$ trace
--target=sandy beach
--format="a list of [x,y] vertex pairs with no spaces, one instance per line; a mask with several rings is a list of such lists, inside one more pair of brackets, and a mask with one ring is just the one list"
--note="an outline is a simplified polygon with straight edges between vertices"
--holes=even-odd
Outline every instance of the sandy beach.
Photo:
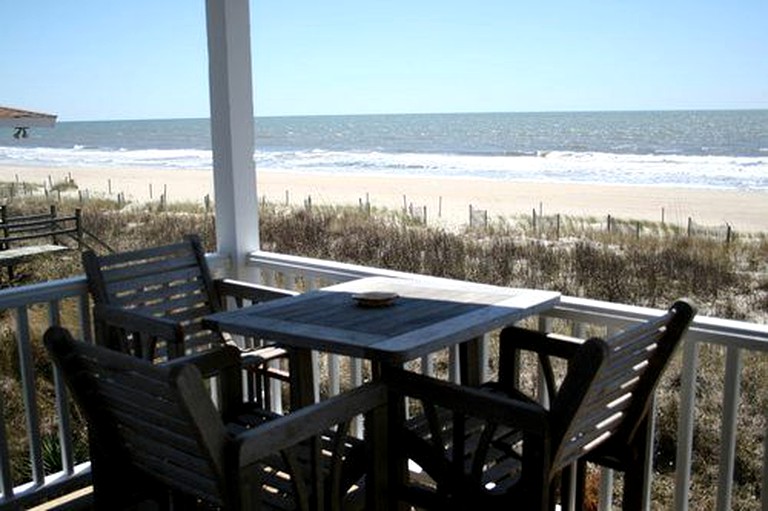
[[[614,218],[659,221],[663,219],[670,224],[686,225],[689,217],[699,224],[716,226],[728,223],[738,232],[768,232],[768,191],[731,190],[696,188],[547,183],[454,178],[439,179],[420,177],[357,175],[327,175],[258,171],[257,184],[258,196],[271,202],[301,204],[309,197],[314,205],[350,205],[369,201],[372,207],[394,209],[406,207],[426,208],[428,220],[431,224],[454,226],[468,223],[469,207],[487,210],[489,219],[530,213],[535,209],[547,215],[559,214],[602,218],[610,214]],[[211,171],[122,168],[64,168],[0,166],[0,181],[22,181],[42,184],[51,180],[55,183],[71,177],[80,190],[87,190],[90,196],[110,196],[114,198],[121,192],[128,201],[156,201],[165,190],[168,202],[183,201],[203,202],[205,195],[213,196],[213,179]]]

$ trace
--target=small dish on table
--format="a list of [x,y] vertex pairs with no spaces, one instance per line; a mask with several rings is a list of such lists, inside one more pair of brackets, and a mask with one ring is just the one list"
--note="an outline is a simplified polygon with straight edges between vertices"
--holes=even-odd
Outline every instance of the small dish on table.
[[352,297],[360,307],[372,308],[385,307],[392,305],[399,296],[398,293],[377,291],[370,292],[356,293],[352,295]]

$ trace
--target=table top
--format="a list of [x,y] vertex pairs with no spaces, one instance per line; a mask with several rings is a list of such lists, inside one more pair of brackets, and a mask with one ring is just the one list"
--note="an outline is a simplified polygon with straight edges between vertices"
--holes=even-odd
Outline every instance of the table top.
[[[558,292],[509,288],[431,278],[413,280],[383,277],[371,277],[352,281],[298,295],[207,316],[206,324],[221,331],[248,336],[262,336],[289,346],[318,350],[394,364],[400,364],[446,347],[478,337],[490,331],[513,323],[523,318],[552,308],[561,299]],[[389,305],[364,307],[352,296],[371,292],[394,293],[398,296]]]

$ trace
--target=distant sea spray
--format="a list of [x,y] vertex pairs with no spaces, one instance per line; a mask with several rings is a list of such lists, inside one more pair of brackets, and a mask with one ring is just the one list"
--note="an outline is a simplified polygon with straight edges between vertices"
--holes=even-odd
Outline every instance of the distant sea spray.
[[[734,111],[470,114],[326,116],[269,118],[256,118],[256,167],[263,170],[345,174],[384,174],[558,182],[572,182],[757,189],[768,189],[768,110]],[[17,140],[0,130],[0,165],[56,167],[110,167],[182,169],[211,169],[210,128],[205,119],[84,122],[62,122],[53,129],[33,129],[28,139]]]

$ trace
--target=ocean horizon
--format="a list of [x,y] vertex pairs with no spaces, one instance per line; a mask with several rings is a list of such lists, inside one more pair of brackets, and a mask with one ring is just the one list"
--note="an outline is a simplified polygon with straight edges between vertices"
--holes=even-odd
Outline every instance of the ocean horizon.
[[[706,111],[415,114],[261,117],[255,119],[255,160],[257,169],[330,174],[359,174],[477,178],[517,181],[675,186],[761,190],[768,189],[768,110],[716,110]],[[54,129],[33,128],[25,139],[13,139],[11,129],[0,129],[0,166],[118,168],[211,170],[209,119],[163,119],[159,120],[59,122]]]

